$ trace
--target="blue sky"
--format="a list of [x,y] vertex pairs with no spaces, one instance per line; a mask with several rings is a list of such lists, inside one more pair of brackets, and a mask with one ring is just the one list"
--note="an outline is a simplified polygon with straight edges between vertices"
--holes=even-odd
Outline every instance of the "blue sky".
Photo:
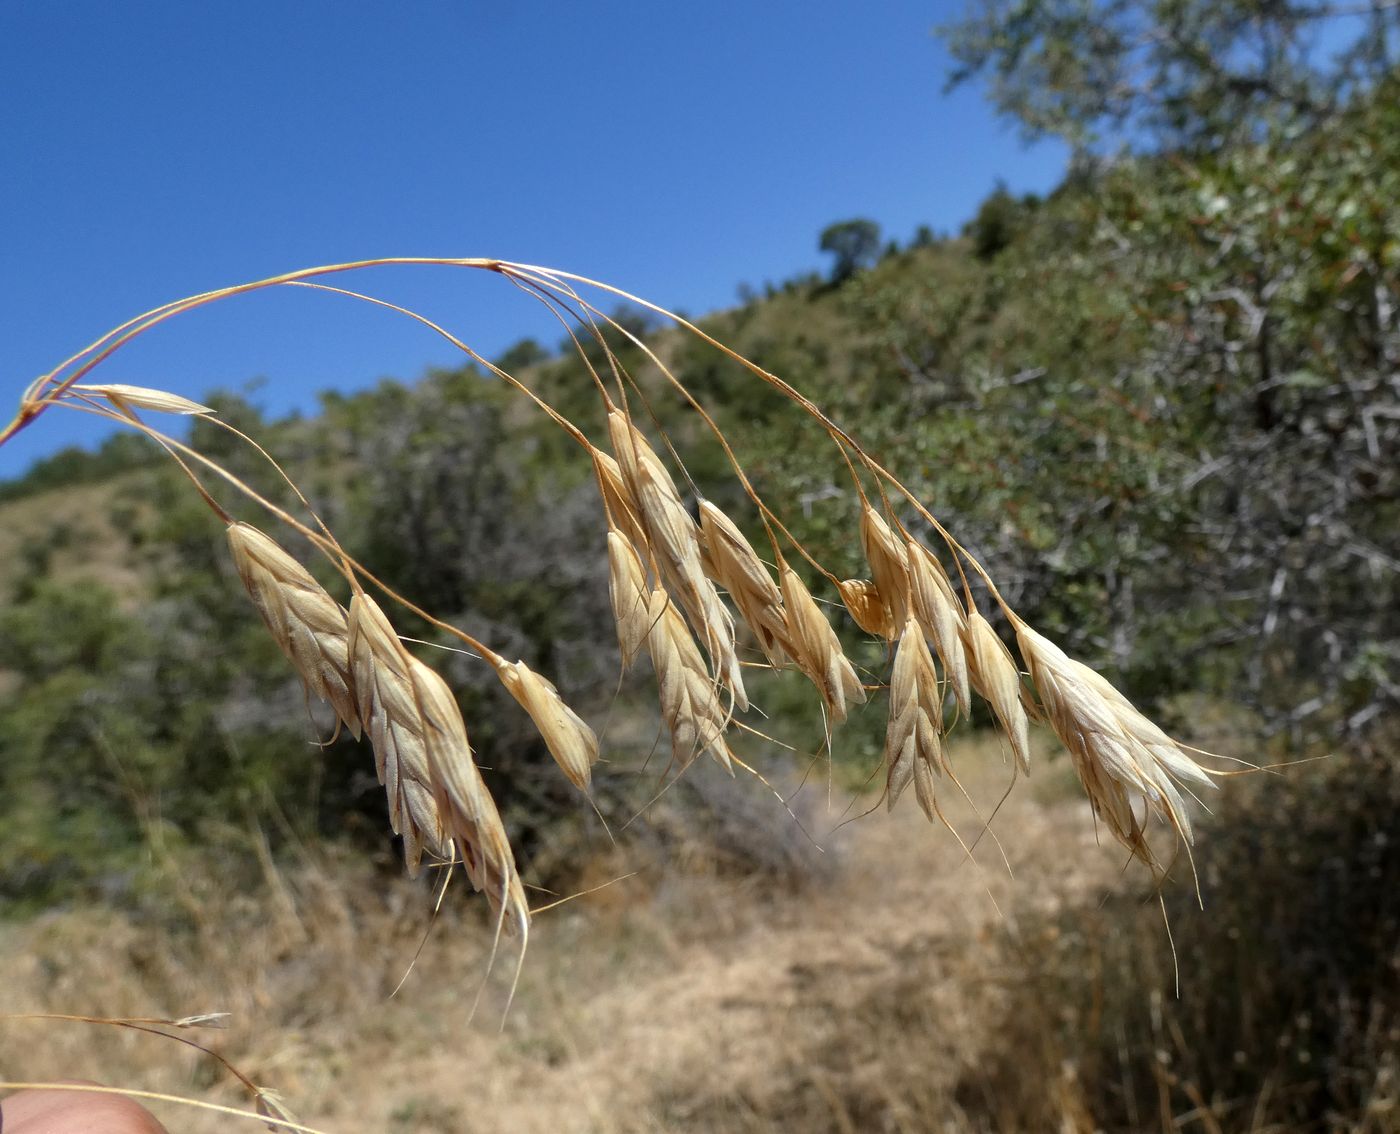
[[[92,0],[9,0],[0,6],[0,385],[8,408],[31,379],[123,319],[173,298],[315,264],[387,255],[497,256],[581,271],[693,314],[733,304],[737,288],[823,266],[816,235],[829,221],[867,215],[903,241],[923,222],[945,232],[963,223],[1000,176],[1016,191],[1050,189],[1064,170],[1065,152],[1053,145],[1024,149],[1013,128],[994,119],[974,87],[942,95],[947,59],[931,28],[962,13],[964,2],[486,3],[464,0],[388,4],[354,0],[240,0],[239,4]],[[272,413],[314,409],[316,390],[360,388],[386,376],[408,379],[455,360],[448,346],[393,316],[339,299],[278,289],[176,319],[117,355],[93,379],[168,387],[190,396],[264,377],[257,399]],[[505,282],[472,273],[400,269],[362,277],[357,284],[440,318],[488,357],[530,333],[553,345],[561,333]],[[41,454],[94,437],[82,417],[51,413],[0,451],[0,476],[15,475]]]

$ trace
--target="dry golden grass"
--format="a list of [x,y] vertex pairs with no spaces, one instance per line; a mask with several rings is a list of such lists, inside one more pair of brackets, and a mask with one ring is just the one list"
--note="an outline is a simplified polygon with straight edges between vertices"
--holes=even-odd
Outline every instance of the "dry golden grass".
[[[389,996],[427,925],[423,886],[375,878],[362,862],[311,854],[252,896],[230,897],[211,874],[188,898],[194,925],[172,950],[168,931],[96,911],[56,914],[0,937],[0,962],[13,977],[9,1008],[139,1017],[231,1010],[231,1027],[211,1036],[215,1047],[259,1084],[278,1087],[302,1119],[323,1129],[410,1132],[612,1132],[922,1128],[941,1115],[956,1129],[988,1129],[956,1096],[960,1078],[1000,1041],[992,1026],[1005,996],[997,981],[1007,953],[999,941],[1019,920],[1096,900],[1116,879],[1116,864],[1094,853],[1082,801],[1043,807],[1028,798],[1008,803],[1015,879],[968,864],[954,837],[907,812],[880,823],[851,824],[826,844],[833,872],[796,891],[705,870],[703,846],[690,869],[625,850],[601,856],[593,873],[599,881],[640,868],[640,874],[536,918],[530,960],[503,1032],[489,1012],[464,1029],[490,946],[491,929],[467,907],[446,907],[402,991]],[[0,1067],[9,1078],[71,1074],[244,1106],[246,1096],[206,1058],[156,1038],[68,1024],[15,1021],[0,1030]],[[994,739],[956,746],[973,793],[994,799],[1004,774]],[[156,1109],[174,1131],[224,1131],[229,1120],[167,1106]],[[967,837],[978,828],[966,807],[950,801],[948,815]],[[506,992],[497,981],[488,995],[498,1007]]]

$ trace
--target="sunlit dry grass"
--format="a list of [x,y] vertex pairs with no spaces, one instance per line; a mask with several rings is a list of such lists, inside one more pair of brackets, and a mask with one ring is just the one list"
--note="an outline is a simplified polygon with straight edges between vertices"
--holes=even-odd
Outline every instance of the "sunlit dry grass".
[[[427,924],[423,885],[372,877],[364,864],[315,852],[247,897],[224,894],[212,877],[193,880],[175,928],[89,911],[54,914],[6,935],[0,960],[25,994],[11,1008],[140,1016],[231,1010],[233,1027],[204,1037],[255,1081],[281,1089],[304,1119],[329,1129],[586,1131],[922,1128],[937,1106],[958,1113],[957,1084],[998,1038],[988,1030],[1004,1000],[1005,937],[1024,920],[1092,901],[1116,884],[1116,859],[1096,852],[1084,802],[1039,805],[1028,797],[1010,800],[999,822],[1017,833],[1007,846],[1016,878],[1008,877],[989,842],[971,864],[951,835],[906,809],[888,822],[851,824],[823,843],[834,866],[798,885],[706,868],[704,849],[658,862],[642,847],[601,855],[592,879],[638,870],[635,876],[536,917],[531,959],[502,1032],[490,1010],[466,1027],[492,938],[488,919],[477,909],[446,905],[402,991],[390,997]],[[0,1065],[9,1077],[44,1078],[71,1075],[242,1104],[238,1089],[207,1058],[150,1037],[65,1024],[15,1021],[0,1032]],[[960,743],[957,754],[974,796],[994,802],[1009,775],[998,743]],[[167,1113],[173,1130],[226,1130],[226,1118]],[[970,842],[979,827],[967,808],[952,802],[947,813]],[[506,989],[500,980],[488,988],[488,1007],[501,1007]],[[719,768],[700,765],[696,775],[722,777]]]

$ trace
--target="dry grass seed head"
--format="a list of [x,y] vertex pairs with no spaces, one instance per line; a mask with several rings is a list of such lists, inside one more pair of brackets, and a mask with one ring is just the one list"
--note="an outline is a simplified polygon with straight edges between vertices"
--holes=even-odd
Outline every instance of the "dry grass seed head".
[[529,925],[529,910],[510,845],[497,808],[475,764],[461,712],[445,680],[425,664],[409,656],[413,687],[422,716],[424,736],[435,799],[446,830],[451,836],[474,888],[486,895],[496,913],[508,915],[508,925],[525,935]]
[[361,721],[355,704],[348,650],[348,629],[346,612],[295,559],[264,533],[243,522],[230,523],[227,534],[234,565],[249,595],[280,649],[289,658],[308,690],[331,704],[344,726],[358,738]]
[[640,432],[616,408],[608,413],[608,429],[621,474],[643,525],[667,587],[681,605],[697,635],[702,639],[715,671],[741,709],[747,709],[748,703],[734,640],[733,620],[703,568],[700,533],[686,508],[667,470]]
[[349,613],[349,644],[359,711],[374,750],[379,780],[385,786],[392,829],[403,836],[405,861],[410,875],[416,877],[424,849],[444,861],[452,857],[452,844],[446,833],[433,792],[423,719],[413,687],[411,658],[376,602],[365,594],[353,595]]
[[907,557],[914,613],[933,643],[963,715],[970,713],[971,701],[966,653],[963,638],[966,622],[963,609],[941,564],[923,544],[910,539],[906,546]]
[[890,612],[873,581],[860,579],[847,579],[837,584],[843,603],[860,629],[869,634],[888,640],[891,632]]
[[707,749],[721,765],[732,772],[732,759],[724,736],[730,719],[722,703],[718,688],[706,667],[687,625],[664,591],[657,589],[650,594],[649,607],[658,612],[649,629],[648,643],[656,675],[662,715],[672,735],[673,753],[679,768],[683,769]]
[[216,413],[213,409],[178,395],[163,390],[122,384],[76,384],[70,389],[87,394],[103,397],[119,410],[129,416],[134,408],[181,415],[204,415]]
[[909,617],[900,636],[890,683],[890,705],[885,752],[888,771],[887,804],[891,809],[910,781],[914,780],[920,805],[930,819],[934,819],[936,803],[933,787],[933,776],[942,774],[944,758],[940,736],[942,694],[936,670],[921,627],[914,618]]
[[610,529],[608,533],[609,589],[624,669],[631,667],[641,646],[645,643],[652,624],[659,612],[650,608],[651,593],[640,556],[629,538],[619,530]]
[[607,514],[610,528],[618,528],[635,547],[645,547],[647,542],[645,531],[617,462],[612,456],[595,448],[592,452],[596,477]]
[[1193,840],[1188,810],[1176,784],[1215,787],[1209,773],[1092,668],[1065,655],[1061,649],[1018,620],[1016,627],[1020,645],[1050,726],[1071,754],[1094,808],[1117,838],[1150,865],[1154,860],[1133,807],[1133,796],[1143,797],[1151,809],[1162,815],[1188,844]]
[[554,759],[567,778],[579,789],[586,792],[591,782],[591,769],[598,757],[598,739],[592,729],[565,703],[552,683],[532,670],[522,661],[512,663],[500,661],[495,668],[503,684],[530,716]]
[[758,642],[760,648],[774,668],[782,668],[788,660],[786,615],[783,610],[781,592],[753,547],[735,524],[709,501],[701,501],[699,509],[706,565],[714,580],[725,588]]
[[885,521],[869,503],[865,502],[862,507],[860,522],[860,538],[867,561],[870,566],[875,588],[888,613],[888,624],[884,636],[889,641],[894,641],[900,636],[907,617],[909,601],[909,579],[904,548]]
[[793,660],[817,687],[826,705],[833,725],[845,721],[850,703],[865,703],[865,690],[848,658],[843,653],[839,639],[806,586],[787,563],[780,564],[780,586],[788,621],[788,642]]
[[1020,675],[1012,655],[988,622],[978,611],[974,610],[967,617],[965,633],[968,670],[971,684],[987,702],[1001,725],[1011,747],[1016,763],[1022,772],[1029,774],[1029,733],[1028,718],[1022,703]]
[[934,776],[940,771],[934,763],[926,759],[916,759],[913,770],[916,800],[928,820],[932,822],[938,819],[946,824],[940,813],[937,798],[937,787]]

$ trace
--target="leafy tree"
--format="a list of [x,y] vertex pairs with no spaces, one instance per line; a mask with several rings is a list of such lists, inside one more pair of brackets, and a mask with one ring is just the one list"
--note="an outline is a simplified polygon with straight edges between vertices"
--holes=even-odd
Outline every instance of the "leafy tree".
[[1113,137],[1210,148],[1255,137],[1261,121],[1286,118],[1315,126],[1337,115],[1356,91],[1373,85],[1396,65],[1400,48],[1400,7],[1385,0],[1356,5],[1328,0],[1311,3],[1262,0],[983,0],[965,20],[941,28],[958,65],[949,86],[989,73],[991,99],[999,111],[1019,121],[1028,136],[1058,135],[1082,146]]
[[993,193],[983,201],[974,217],[965,227],[964,234],[972,239],[975,254],[979,259],[990,260],[1010,245],[1017,233],[1025,227],[1029,215],[1039,203],[1034,194],[1019,198],[1010,193],[1003,181],[998,181]]
[[881,230],[877,223],[868,219],[854,219],[831,224],[822,231],[819,241],[820,250],[834,257],[831,273],[831,283],[838,284],[850,278],[860,269],[873,265],[879,257],[881,245]]

